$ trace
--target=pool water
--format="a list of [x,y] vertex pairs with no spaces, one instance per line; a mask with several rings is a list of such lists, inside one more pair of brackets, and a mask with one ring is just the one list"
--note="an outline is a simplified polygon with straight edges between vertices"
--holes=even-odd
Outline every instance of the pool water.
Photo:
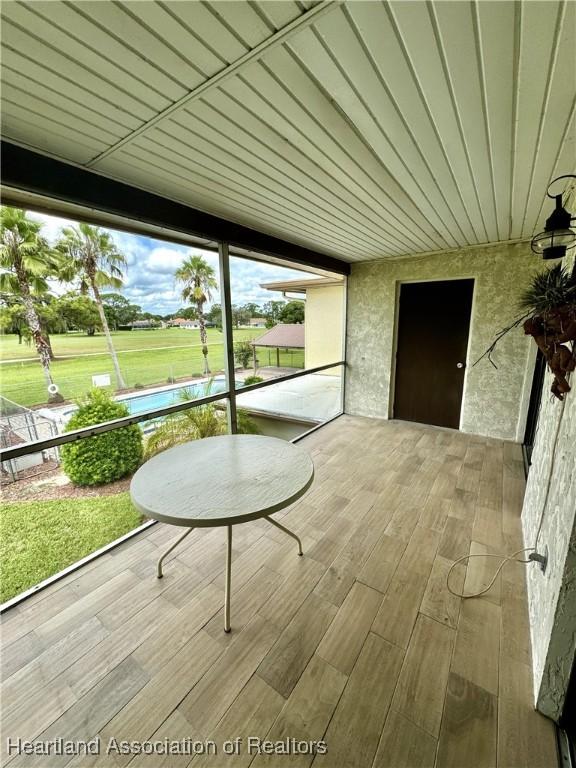
[[127,407],[131,415],[135,415],[181,402],[185,394],[186,399],[194,400],[205,396],[208,394],[217,394],[226,390],[226,384],[224,379],[213,379],[210,385],[206,382],[195,383],[162,391],[139,395],[133,395],[117,400]]
[[[160,391],[137,394],[132,394],[115,399],[119,403],[125,405],[131,416],[140,414],[181,402],[185,392],[186,398],[192,401],[206,396],[210,394],[218,394],[226,390],[226,380],[222,375],[209,381],[205,380]],[[140,422],[140,428],[146,433],[153,429],[156,419]],[[62,417],[65,424],[78,408],[73,407],[63,411]],[[243,382],[236,380],[236,388],[243,387]]]
[[214,379],[210,385],[206,382],[201,382],[197,384],[188,384],[182,387],[176,387],[173,389],[166,389],[161,392],[153,392],[143,395],[132,395],[117,401],[126,407],[131,414],[146,413],[146,411],[152,411],[156,408],[163,408],[167,406],[182,402],[183,396],[190,400],[196,400],[200,397],[204,397],[209,394],[216,395],[220,392],[224,392],[226,388],[226,383],[224,380]]

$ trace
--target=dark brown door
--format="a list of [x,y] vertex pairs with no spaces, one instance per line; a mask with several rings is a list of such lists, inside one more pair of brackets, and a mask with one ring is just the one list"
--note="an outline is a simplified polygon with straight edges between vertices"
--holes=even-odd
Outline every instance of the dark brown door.
[[474,281],[467,279],[461,280],[401,284],[400,296],[396,366],[394,410],[394,418],[459,429],[460,416]]

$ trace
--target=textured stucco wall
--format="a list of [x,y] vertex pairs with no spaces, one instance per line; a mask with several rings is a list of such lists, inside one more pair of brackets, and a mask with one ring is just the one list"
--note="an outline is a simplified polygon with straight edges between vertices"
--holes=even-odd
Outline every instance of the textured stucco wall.
[[504,439],[519,440],[523,428],[522,397],[526,376],[532,373],[527,364],[531,341],[524,336],[521,329],[510,333],[500,342],[494,356],[499,369],[495,370],[486,359],[473,368],[472,364],[488,347],[496,334],[519,314],[516,305],[519,295],[529,282],[531,274],[542,266],[531,252],[528,244],[510,244],[463,250],[429,256],[353,264],[349,284],[347,328],[347,350],[346,413],[389,419],[393,374],[394,336],[398,284],[402,282],[467,278],[475,279],[467,368],[463,396],[461,426],[462,431]]
[[536,567],[528,567],[527,578],[534,675],[535,698],[538,708],[556,721],[561,713],[576,646],[576,376],[571,377],[572,391],[567,395],[563,404],[548,394],[552,377],[547,374],[538,424],[537,436],[526,491],[522,516],[525,546],[533,546],[541,515],[544,509],[544,517],[538,547],[538,551],[548,550],[549,562],[545,575]]

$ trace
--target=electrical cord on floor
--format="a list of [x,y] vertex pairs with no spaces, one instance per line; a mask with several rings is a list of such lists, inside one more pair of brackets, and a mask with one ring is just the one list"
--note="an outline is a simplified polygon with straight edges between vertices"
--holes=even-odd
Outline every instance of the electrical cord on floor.
[[[537,548],[545,516],[554,470],[557,447],[566,399],[565,397],[561,403],[559,415],[554,437],[551,461],[543,504],[536,535],[534,546],[518,550],[510,555],[490,553],[475,553],[462,556],[453,562],[446,576],[446,587],[452,595],[464,599],[479,597],[489,591],[495,583],[504,566],[509,562],[518,562],[526,564],[535,561],[545,565],[547,558],[537,553]],[[452,571],[459,563],[469,560],[474,557],[494,557],[502,560],[489,584],[479,592],[468,594],[458,592],[452,589],[449,582]],[[529,551],[533,554],[526,559],[517,556]]]
[[[465,599],[478,597],[489,591],[495,583],[498,576],[507,562],[513,561],[523,563],[527,563],[531,562],[531,558],[525,559],[516,556],[525,552],[534,551],[534,548],[527,548],[518,550],[510,555],[506,555],[490,553],[476,553],[463,556],[454,561],[449,570],[446,579],[446,584],[448,591],[453,595]],[[469,560],[474,557],[493,557],[502,559],[502,563],[498,567],[490,583],[482,590],[476,593],[466,594],[457,592],[451,588],[449,581],[451,572],[459,563]]]

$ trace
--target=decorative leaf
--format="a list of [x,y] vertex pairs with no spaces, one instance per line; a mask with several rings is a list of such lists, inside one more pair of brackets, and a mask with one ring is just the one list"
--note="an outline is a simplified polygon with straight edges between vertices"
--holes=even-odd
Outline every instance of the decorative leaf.
[[529,288],[525,290],[520,299],[519,305],[521,309],[536,314],[546,314],[561,306],[568,304],[576,304],[576,284],[570,274],[561,264],[557,264],[553,268],[542,271],[533,277]]

